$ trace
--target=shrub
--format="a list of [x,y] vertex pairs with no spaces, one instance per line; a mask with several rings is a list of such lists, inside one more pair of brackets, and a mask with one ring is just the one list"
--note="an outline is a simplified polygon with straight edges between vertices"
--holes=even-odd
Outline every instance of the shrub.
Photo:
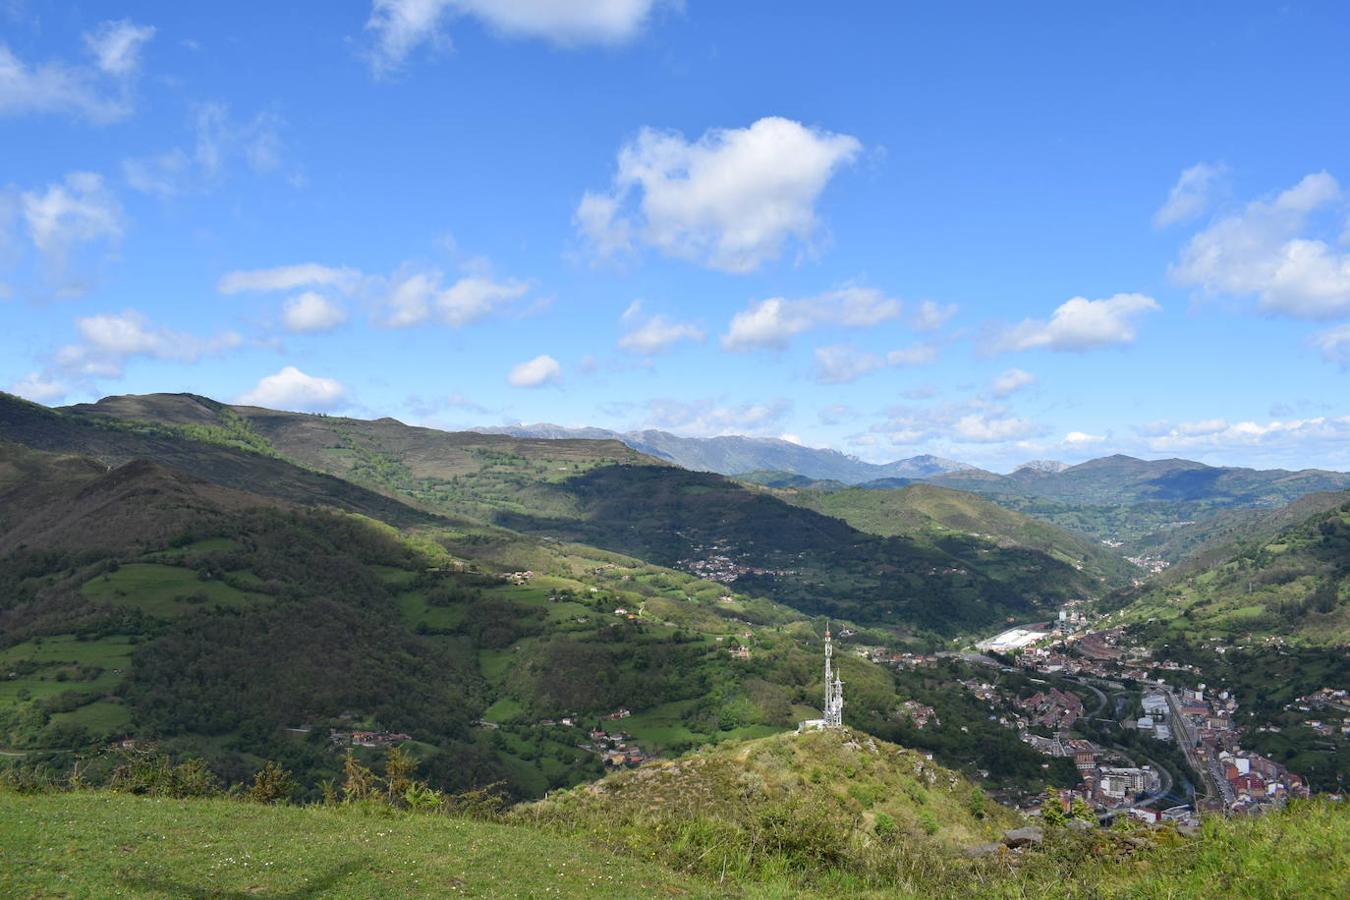
[[289,802],[297,787],[290,771],[273,761],[268,761],[263,768],[256,773],[252,785],[243,793],[244,799],[252,802],[270,804]]
[[110,783],[112,790],[141,795],[181,799],[186,798],[215,796],[222,792],[220,782],[202,759],[190,758],[174,766],[168,756],[156,752],[133,751],[114,770]]

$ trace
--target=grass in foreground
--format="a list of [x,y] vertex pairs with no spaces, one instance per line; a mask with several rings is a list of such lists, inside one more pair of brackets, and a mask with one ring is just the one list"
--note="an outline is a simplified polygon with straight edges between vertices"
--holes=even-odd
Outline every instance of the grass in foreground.
[[315,896],[334,897],[483,896],[497,897],[583,896],[592,897],[719,896],[715,890],[657,866],[626,859],[533,830],[441,816],[367,812],[359,808],[265,807],[232,800],[158,800],[106,793],[78,792],[27,796],[0,793],[0,896],[143,897]]
[[81,791],[30,795],[0,792],[0,897],[242,897],[246,896],[327,897],[720,897],[1187,898],[1236,897],[1287,898],[1350,896],[1350,807],[1333,803],[1308,803],[1252,820],[1209,820],[1198,837],[1186,839],[1172,832],[1052,832],[1041,849],[1018,856],[1006,852],[985,861],[924,851],[875,859],[867,872],[817,866],[805,880],[783,872],[740,883],[700,878],[534,828],[352,806],[299,808],[251,805],[234,799],[164,800],[101,792]]

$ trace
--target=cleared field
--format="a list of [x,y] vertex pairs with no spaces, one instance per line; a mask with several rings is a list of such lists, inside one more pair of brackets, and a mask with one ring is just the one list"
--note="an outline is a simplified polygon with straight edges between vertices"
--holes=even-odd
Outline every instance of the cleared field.
[[122,566],[117,571],[98,576],[83,585],[81,591],[87,598],[139,609],[148,614],[162,618],[171,618],[185,614],[197,606],[206,604],[233,607],[240,607],[268,600],[265,596],[243,592],[219,581],[200,579],[197,573],[187,568],[150,563],[134,563]]

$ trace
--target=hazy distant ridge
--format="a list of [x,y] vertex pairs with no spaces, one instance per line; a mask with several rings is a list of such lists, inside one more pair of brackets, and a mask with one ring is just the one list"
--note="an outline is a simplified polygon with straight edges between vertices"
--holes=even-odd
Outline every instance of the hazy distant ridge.
[[658,430],[619,432],[596,428],[571,428],[549,424],[506,426],[481,426],[471,430],[486,433],[497,433],[526,438],[551,438],[616,439],[639,451],[692,470],[731,475],[760,471],[785,472],[817,480],[833,480],[852,485],[883,479],[923,479],[947,473],[981,471],[967,464],[931,455],[922,455],[885,464],[873,464],[835,450],[805,447],[779,438],[724,436],[703,438],[685,437]]

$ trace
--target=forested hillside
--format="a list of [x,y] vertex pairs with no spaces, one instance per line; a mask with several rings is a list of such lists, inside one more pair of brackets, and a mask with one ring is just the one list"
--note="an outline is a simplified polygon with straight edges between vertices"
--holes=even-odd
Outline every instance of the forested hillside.
[[1065,600],[1100,596],[1109,586],[1096,572],[1082,571],[1062,556],[1026,546],[999,547],[946,535],[881,538],[753,491],[720,476],[689,472],[640,455],[618,441],[550,440],[413,428],[391,420],[368,421],[227,406],[191,394],[112,398],[46,415],[61,425],[48,430],[78,436],[87,431],[122,433],[158,428],[198,439],[250,444],[254,452],[330,473],[423,511],[579,542],[633,556],[657,565],[700,571],[699,562],[725,563],[736,588],[812,614],[828,614],[903,630],[920,629],[945,634],[983,628],[1008,616],[1035,616]]
[[1350,644],[1350,499],[1343,495],[1339,504],[1271,534],[1258,534],[1229,546],[1214,565],[1185,568],[1122,598],[1129,601],[1122,614],[1132,621],[1150,621],[1191,640],[1199,637],[1248,638],[1277,637],[1299,644],[1330,646]]
[[1119,553],[1094,540],[1006,508],[971,493],[919,482],[895,489],[850,488],[836,489],[809,484],[779,487],[774,494],[784,500],[842,520],[863,531],[886,536],[906,536],[917,539],[927,539],[952,552],[975,552],[984,541],[1003,548],[1021,548],[1038,551],[1114,586],[1124,585],[1142,574],[1137,567],[1127,562]]

